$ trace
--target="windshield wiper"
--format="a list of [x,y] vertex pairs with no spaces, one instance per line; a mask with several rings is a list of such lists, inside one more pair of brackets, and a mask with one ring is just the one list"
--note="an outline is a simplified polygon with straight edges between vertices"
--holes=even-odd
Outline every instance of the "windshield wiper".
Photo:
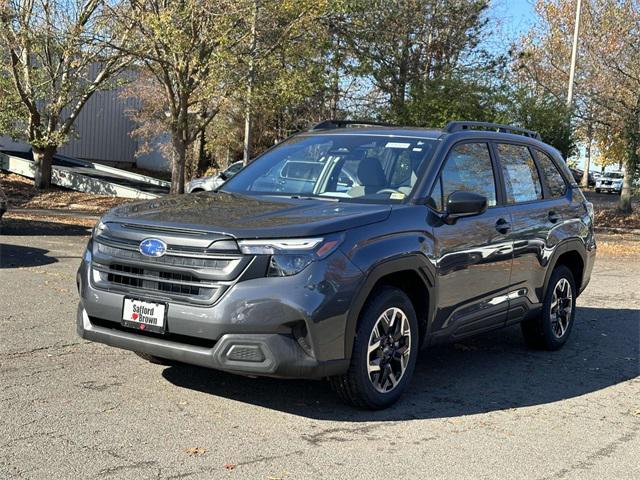
[[294,199],[313,200],[320,200],[338,202],[339,198],[334,197],[312,196],[295,195],[291,195],[290,198]]

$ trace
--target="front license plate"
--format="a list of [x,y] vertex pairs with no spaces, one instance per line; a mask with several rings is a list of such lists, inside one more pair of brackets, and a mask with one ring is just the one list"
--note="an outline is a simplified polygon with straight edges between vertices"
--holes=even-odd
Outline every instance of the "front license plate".
[[125,298],[123,307],[122,322],[123,326],[143,331],[147,331],[159,333],[164,333],[166,325],[166,317],[167,305],[163,303],[158,303],[129,298]]

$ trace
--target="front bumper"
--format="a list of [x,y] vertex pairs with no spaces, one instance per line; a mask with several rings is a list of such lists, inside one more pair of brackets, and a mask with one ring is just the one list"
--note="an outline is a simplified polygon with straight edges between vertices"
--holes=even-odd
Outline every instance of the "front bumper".
[[601,191],[616,192],[616,193],[621,192],[622,189],[622,185],[618,186],[612,185],[596,185],[596,189]]
[[349,360],[337,360],[321,362],[305,353],[293,338],[280,334],[225,334],[210,348],[153,337],[142,336],[141,334],[93,324],[80,302],[77,313],[77,331],[82,338],[120,348],[199,366],[247,375],[259,375],[288,378],[318,378],[345,373]]
[[[350,355],[345,349],[347,313],[362,274],[339,250],[321,262],[315,262],[297,276],[279,278],[258,278],[235,283],[215,305],[203,306],[169,302],[167,321],[168,335],[155,335],[124,328],[121,324],[123,300],[126,294],[96,288],[91,280],[91,261],[84,259],[78,272],[78,286],[80,297],[77,314],[77,332],[83,338],[112,346],[191,364],[242,374],[292,378],[319,378],[344,373],[348,367]],[[132,290],[130,295],[141,296]]]

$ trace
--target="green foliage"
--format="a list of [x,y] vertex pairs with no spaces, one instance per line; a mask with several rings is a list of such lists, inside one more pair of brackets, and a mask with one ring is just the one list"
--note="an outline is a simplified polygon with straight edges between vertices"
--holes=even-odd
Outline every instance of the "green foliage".
[[29,115],[16,92],[11,79],[5,72],[0,71],[0,135],[15,138],[23,137],[26,130],[25,120]]
[[503,115],[505,122],[536,131],[542,136],[543,141],[553,146],[561,152],[565,159],[574,153],[576,145],[575,132],[570,123],[570,113],[564,102],[549,94],[534,94],[529,90],[523,87],[518,87],[511,90],[506,101],[506,108]]
[[448,121],[455,120],[493,121],[499,116],[496,94],[493,87],[480,84],[476,79],[465,79],[458,77],[438,78],[424,82],[417,88],[411,91],[410,97],[402,114],[395,116],[390,111],[387,119],[403,124],[427,127],[443,127]]

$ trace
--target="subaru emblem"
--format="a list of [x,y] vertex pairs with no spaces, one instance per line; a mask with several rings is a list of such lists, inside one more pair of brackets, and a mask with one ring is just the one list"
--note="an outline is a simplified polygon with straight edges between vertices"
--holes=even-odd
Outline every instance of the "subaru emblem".
[[153,238],[149,238],[143,240],[139,245],[139,249],[140,253],[146,256],[153,257],[159,257],[164,256],[167,250],[167,244],[161,240]]

